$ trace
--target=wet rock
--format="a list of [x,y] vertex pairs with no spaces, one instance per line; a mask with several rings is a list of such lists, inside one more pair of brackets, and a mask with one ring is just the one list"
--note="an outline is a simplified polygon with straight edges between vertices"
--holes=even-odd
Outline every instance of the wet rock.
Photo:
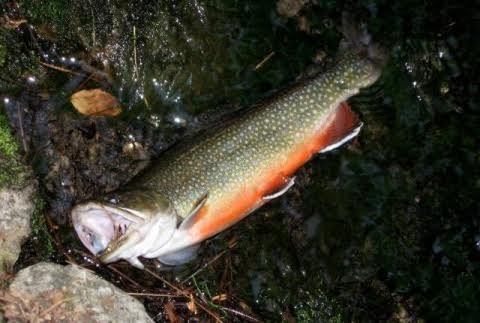
[[31,229],[30,224],[30,219],[35,209],[36,183],[30,182],[22,188],[6,188],[0,189],[0,203],[1,207],[0,212],[0,275],[14,264],[17,259],[20,252],[21,245],[26,237],[30,234]]
[[12,321],[29,321],[33,319],[41,321],[68,322],[153,322],[146,312],[143,305],[137,300],[99,277],[90,271],[80,267],[71,265],[65,266],[49,263],[39,263],[20,271],[12,282],[7,292],[3,298],[3,309],[5,317]]
[[8,269],[12,267],[18,257],[23,240],[30,234],[30,218],[35,209],[36,195],[36,183],[33,179],[32,171],[21,162],[19,155],[19,148],[17,142],[11,133],[6,117],[0,113],[0,277],[2,277]]

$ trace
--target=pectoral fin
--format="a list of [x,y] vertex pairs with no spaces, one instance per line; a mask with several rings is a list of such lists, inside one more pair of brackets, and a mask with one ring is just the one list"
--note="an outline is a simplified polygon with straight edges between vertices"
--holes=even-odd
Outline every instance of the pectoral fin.
[[178,229],[180,230],[184,230],[190,227],[194,222],[195,218],[198,213],[204,206],[208,199],[208,192],[207,192],[199,198],[199,199],[195,204],[189,214],[183,221],[180,225]]
[[282,186],[279,190],[274,193],[263,197],[263,201],[267,202],[268,201],[272,200],[282,195],[288,191],[295,183],[295,177],[292,177],[286,181],[285,185]]
[[176,266],[184,264],[190,261],[196,257],[200,244],[195,244],[195,245],[176,251],[168,254],[157,257],[157,258],[162,264],[170,266]]
[[139,269],[144,269],[144,266],[137,257],[134,257],[126,259],[131,265]]

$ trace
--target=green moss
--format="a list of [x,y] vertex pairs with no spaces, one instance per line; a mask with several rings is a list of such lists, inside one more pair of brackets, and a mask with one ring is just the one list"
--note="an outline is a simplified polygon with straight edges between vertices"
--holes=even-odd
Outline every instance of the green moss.
[[36,202],[34,214],[32,216],[31,223],[31,227],[32,235],[37,242],[39,246],[36,250],[40,250],[43,254],[42,257],[48,258],[52,256],[56,251],[53,239],[49,232],[45,218],[44,213],[44,209],[46,204],[44,200],[40,197],[38,197]]
[[12,135],[10,129],[9,124],[7,119],[4,115],[0,114],[0,154],[2,154],[8,158],[16,158],[18,151],[18,144]]
[[0,188],[8,186],[10,187],[15,186],[20,186],[24,184],[29,175],[29,173],[24,165],[20,162],[18,153],[19,151],[19,147],[17,142],[11,133],[7,118],[2,114],[0,112]]

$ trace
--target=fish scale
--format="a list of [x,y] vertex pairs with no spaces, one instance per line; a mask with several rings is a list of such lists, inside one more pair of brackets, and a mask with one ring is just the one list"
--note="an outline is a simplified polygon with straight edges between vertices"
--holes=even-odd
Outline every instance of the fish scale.
[[156,190],[174,204],[175,209],[180,217],[186,217],[201,197],[208,192],[207,204],[211,211],[205,218],[216,216],[214,206],[241,198],[245,191],[257,189],[259,178],[270,171],[288,162],[287,158],[292,154],[297,147],[313,139],[322,128],[340,103],[356,93],[361,85],[359,81],[364,75],[372,73],[372,66],[352,55],[343,58],[334,69],[282,95],[277,99],[252,110],[223,129],[180,153],[171,152],[146,174],[137,180],[140,186]]
[[[104,262],[112,262],[124,258],[138,268],[144,267],[137,257],[157,258],[164,264],[176,265],[187,262],[195,255],[195,245],[231,226],[265,203],[281,195],[293,185],[295,171],[308,161],[313,154],[334,149],[357,135],[362,124],[345,101],[364,87],[369,86],[377,80],[382,70],[375,57],[366,57],[372,53],[365,51],[346,54],[327,72],[268,101],[245,112],[242,116],[191,140],[188,145],[172,147],[157,160],[152,162],[153,166],[141,175],[137,177],[122,190],[112,193],[101,201],[92,201],[77,205],[72,211],[72,221],[77,232],[84,245]],[[124,228],[118,236],[118,228]]]

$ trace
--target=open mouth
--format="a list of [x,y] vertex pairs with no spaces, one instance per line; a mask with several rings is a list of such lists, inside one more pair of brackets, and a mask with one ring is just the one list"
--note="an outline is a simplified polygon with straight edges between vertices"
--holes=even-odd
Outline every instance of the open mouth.
[[97,255],[103,252],[111,242],[116,240],[125,234],[129,226],[136,221],[136,216],[131,212],[114,207],[92,202],[79,205],[72,210],[72,219],[74,227],[80,239],[86,248],[92,253]]

